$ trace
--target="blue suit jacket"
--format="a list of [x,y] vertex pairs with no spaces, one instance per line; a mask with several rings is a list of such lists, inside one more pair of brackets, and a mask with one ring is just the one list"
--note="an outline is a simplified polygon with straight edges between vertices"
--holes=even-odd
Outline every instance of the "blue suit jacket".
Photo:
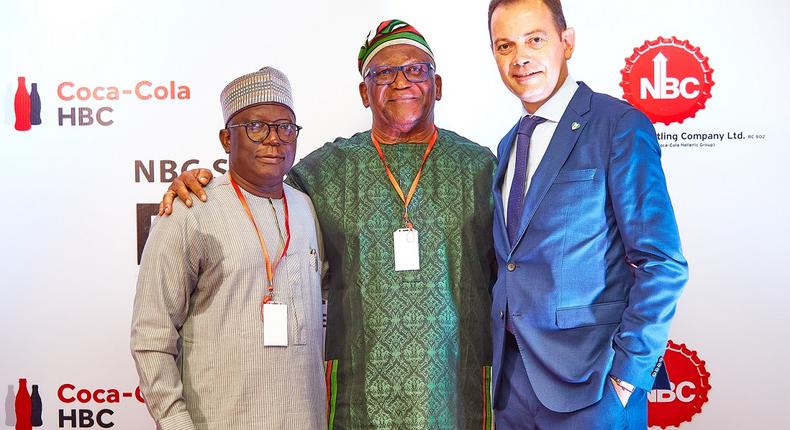
[[675,306],[688,274],[660,159],[660,149],[653,126],[645,116],[629,104],[603,94],[595,93],[582,82],[562,117],[527,191],[517,241],[510,243],[504,221],[501,187],[518,124],[499,142],[497,168],[493,190],[495,203],[494,238],[499,273],[493,292],[492,324],[493,338],[493,386],[495,406],[501,370],[506,312],[511,320],[529,380],[542,403],[551,410],[568,413],[592,404],[602,397],[606,377],[609,373],[648,391],[660,369]]

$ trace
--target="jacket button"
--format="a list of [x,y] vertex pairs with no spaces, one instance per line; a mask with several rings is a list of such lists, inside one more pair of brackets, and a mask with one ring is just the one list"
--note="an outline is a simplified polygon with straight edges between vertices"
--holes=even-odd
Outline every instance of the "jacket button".
[[508,271],[512,272],[516,269],[516,265],[514,262],[510,262],[506,264],[508,265],[506,266]]
[[500,311],[499,314],[500,319],[504,319],[504,311]]

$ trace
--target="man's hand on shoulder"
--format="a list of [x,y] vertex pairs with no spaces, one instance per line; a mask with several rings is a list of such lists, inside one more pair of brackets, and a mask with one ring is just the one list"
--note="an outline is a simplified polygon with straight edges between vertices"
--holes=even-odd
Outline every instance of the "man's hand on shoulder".
[[191,193],[196,195],[200,200],[205,202],[207,198],[203,187],[210,182],[213,176],[210,170],[201,168],[185,171],[174,180],[164,195],[159,207],[159,216],[170,215],[172,212],[174,198],[178,196],[188,207],[192,207]]

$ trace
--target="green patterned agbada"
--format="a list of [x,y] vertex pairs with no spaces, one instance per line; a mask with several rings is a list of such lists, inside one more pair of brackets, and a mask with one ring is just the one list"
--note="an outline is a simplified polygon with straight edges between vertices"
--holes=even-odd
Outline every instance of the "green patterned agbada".
[[[491,349],[490,332],[490,289],[493,283],[492,200],[491,189],[495,159],[490,151],[452,132],[440,129],[436,144],[427,161],[408,213],[419,235],[420,271],[394,271],[393,232],[403,226],[403,205],[389,181],[367,131],[326,144],[295,165],[289,174],[288,182],[311,196],[320,222],[329,270],[323,286],[328,290],[326,362],[329,429],[478,429],[491,427],[490,380]],[[418,169],[427,144],[402,143],[382,146],[388,164],[403,189],[408,189]]]

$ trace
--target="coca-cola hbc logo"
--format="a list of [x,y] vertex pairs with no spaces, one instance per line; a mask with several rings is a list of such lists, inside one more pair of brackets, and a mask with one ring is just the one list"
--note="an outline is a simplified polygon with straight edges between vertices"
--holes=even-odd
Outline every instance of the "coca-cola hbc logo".
[[15,129],[21,131],[26,131],[31,129],[33,125],[41,125],[41,101],[36,82],[32,83],[30,91],[27,90],[26,79],[23,75],[18,78],[17,88],[14,99]]
[[[19,378],[19,383],[14,393],[14,386],[9,384],[6,402],[6,426],[12,427],[16,430],[28,430],[43,426],[42,413],[42,403],[38,385],[34,384],[28,389],[27,378]],[[13,394],[13,410],[9,410],[11,405],[11,397]]]
[[[96,85],[67,81],[60,82],[56,88],[55,94],[44,95],[54,101],[54,107],[48,102],[59,127],[68,127],[111,126],[115,124],[115,109],[111,104],[130,99],[135,99],[145,103],[185,102],[191,100],[191,90],[189,86],[173,80],[162,82],[143,79],[131,85],[114,85],[106,84]],[[42,105],[37,83],[32,83],[29,90],[24,76],[19,76],[13,102],[15,117],[15,130],[28,131],[34,126],[42,123],[41,113]]]
[[673,122],[682,123],[685,119],[695,116],[698,111],[704,108],[706,102],[711,96],[711,89],[714,84],[708,58],[701,53],[700,48],[694,46],[686,40],[680,40],[674,36],[670,38],[661,37],[645,42],[642,46],[635,48],[633,53],[626,61],[625,67],[621,70],[622,78],[620,85],[623,90],[623,98],[646,114],[653,123],[661,122],[667,125]]
[[648,425],[664,428],[671,426],[679,426],[684,422],[691,421],[694,415],[700,412],[702,407],[708,400],[708,393],[711,387],[709,382],[710,374],[706,369],[705,362],[699,356],[697,352],[690,349],[684,344],[677,344],[670,340],[666,349],[663,360],[670,380],[670,390],[655,389],[648,393]]

